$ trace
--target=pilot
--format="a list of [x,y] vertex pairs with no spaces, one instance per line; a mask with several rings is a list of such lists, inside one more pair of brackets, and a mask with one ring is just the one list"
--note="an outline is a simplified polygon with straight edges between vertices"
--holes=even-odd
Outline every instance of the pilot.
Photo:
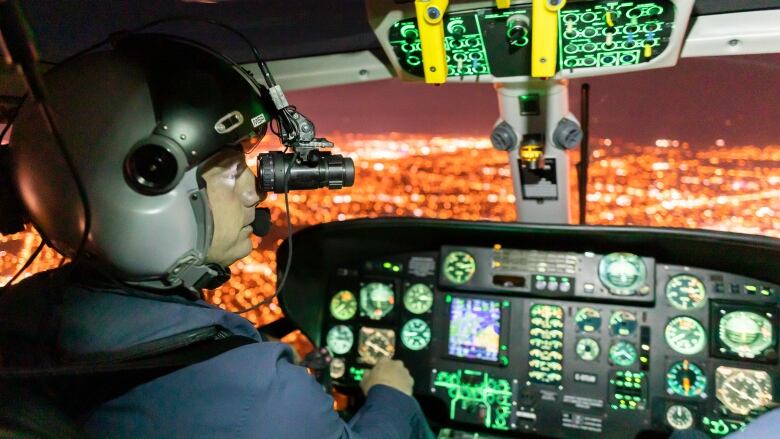
[[[48,94],[47,106],[55,117],[58,142],[35,104],[26,102],[15,125],[12,142],[16,184],[32,221],[48,243],[74,262],[34,276],[4,290],[0,299],[0,350],[3,369],[54,370],[49,378],[32,381],[86,435],[102,437],[412,438],[433,436],[412,393],[413,380],[401,361],[381,360],[361,383],[366,403],[348,423],[333,410],[333,400],[304,368],[293,364],[291,350],[285,344],[263,341],[254,326],[244,318],[206,303],[201,293],[203,287],[214,288],[229,277],[229,265],[250,253],[255,205],[265,197],[256,192],[254,175],[246,164],[241,142],[264,135],[271,116],[258,88],[236,65],[212,50],[191,41],[147,34],[126,36],[109,50],[85,54],[54,68],[45,77]],[[89,374],[93,364],[119,364],[128,359],[160,358],[160,354],[197,342],[226,338],[243,340],[240,345],[212,356],[144,376],[131,370],[104,377]],[[62,371],[66,365],[82,372],[75,378]],[[54,418],[45,417],[44,428],[53,428]],[[28,398],[1,403],[25,405]],[[73,160],[71,170],[60,148]]]

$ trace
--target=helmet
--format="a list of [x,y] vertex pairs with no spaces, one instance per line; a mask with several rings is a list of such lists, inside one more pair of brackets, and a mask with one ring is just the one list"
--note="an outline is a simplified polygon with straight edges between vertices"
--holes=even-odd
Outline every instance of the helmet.
[[[271,117],[267,90],[252,80],[248,73],[211,49],[189,40],[154,34],[130,34],[115,40],[112,50],[85,54],[54,68],[44,76],[48,90],[47,103],[53,114],[63,146],[69,153],[84,187],[91,214],[91,225],[84,250],[90,259],[107,268],[125,282],[153,288],[184,286],[195,290],[208,276],[217,276],[219,269],[204,262],[212,235],[213,224],[204,182],[199,176],[201,165],[222,148],[239,147],[242,141],[252,136],[264,136]],[[16,120],[12,139],[16,183],[32,221],[50,245],[66,256],[73,257],[81,241],[85,222],[83,206],[74,177],[66,165],[55,140],[34,105],[27,103]]]

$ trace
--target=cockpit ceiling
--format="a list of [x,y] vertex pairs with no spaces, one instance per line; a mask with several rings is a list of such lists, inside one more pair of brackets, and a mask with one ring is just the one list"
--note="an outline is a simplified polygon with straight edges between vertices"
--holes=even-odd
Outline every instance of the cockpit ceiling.
[[[42,0],[20,0],[21,4],[34,31],[42,59],[49,62],[57,62],[81,49],[101,40],[113,32],[133,28],[157,19],[172,16],[192,16],[212,19],[229,24],[245,34],[255,43],[268,60],[282,59],[375,49],[380,47],[367,21],[364,0],[340,0],[336,2],[313,0],[165,0],[142,0],[136,1],[110,0],[86,2],[54,2]],[[251,62],[249,52],[242,42],[232,35],[210,26],[193,24],[160,26],[157,30],[195,37],[240,62]],[[695,3],[693,15],[705,15],[754,10],[780,8],[780,0],[699,0]]]
[[[112,32],[134,28],[160,18],[175,16],[191,16],[216,20],[230,25],[243,33],[256,44],[267,60],[284,59],[380,48],[367,21],[364,0],[340,0],[336,1],[302,0],[142,0],[135,1],[113,0],[82,2],[55,2],[43,0],[19,0],[33,29],[42,59],[49,62],[57,62],[85,47],[103,39]],[[250,52],[244,43],[229,33],[212,26],[188,23],[155,27],[154,31],[173,33],[192,37],[213,47],[239,62],[252,61]]]

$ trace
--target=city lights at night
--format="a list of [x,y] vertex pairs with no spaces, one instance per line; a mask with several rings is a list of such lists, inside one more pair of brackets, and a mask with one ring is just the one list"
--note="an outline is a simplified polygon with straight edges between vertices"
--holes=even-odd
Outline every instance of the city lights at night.
[[[592,140],[586,219],[589,224],[698,228],[780,237],[780,145],[722,147],[716,144],[694,147],[684,140],[660,139],[653,145],[639,145],[606,138]],[[320,223],[366,217],[409,216],[445,219],[512,221],[516,219],[510,171],[506,154],[493,149],[486,137],[416,135],[412,134],[367,135],[335,133],[328,136],[337,145],[335,151],[355,159],[357,173],[355,187],[333,191],[323,190],[290,193],[291,222],[295,229]],[[256,240],[256,250],[232,267],[234,276],[219,289],[207,292],[206,298],[215,305],[231,310],[245,308],[274,293],[276,278],[275,250],[286,236],[283,196],[271,194],[265,204],[271,207],[274,228],[269,236]],[[0,281],[5,282],[18,270],[41,241],[36,233],[28,232],[2,237],[0,243]],[[274,303],[245,315],[257,326],[268,323],[283,315],[278,305]],[[57,266],[62,259],[54,250],[46,247],[25,275]],[[289,340],[305,351],[305,341],[294,333]],[[576,175],[572,166],[570,181],[576,195]],[[572,217],[576,218],[577,198],[572,200]],[[572,163],[576,163],[578,156],[572,153]]]

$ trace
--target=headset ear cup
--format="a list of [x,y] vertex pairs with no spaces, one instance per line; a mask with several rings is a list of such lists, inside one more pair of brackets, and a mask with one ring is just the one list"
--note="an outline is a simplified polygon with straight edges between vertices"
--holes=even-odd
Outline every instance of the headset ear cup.
[[179,144],[167,137],[154,134],[138,142],[131,148],[124,161],[124,176],[129,186],[139,193],[146,195],[159,195],[164,194],[176,187],[189,166],[182,150]]

